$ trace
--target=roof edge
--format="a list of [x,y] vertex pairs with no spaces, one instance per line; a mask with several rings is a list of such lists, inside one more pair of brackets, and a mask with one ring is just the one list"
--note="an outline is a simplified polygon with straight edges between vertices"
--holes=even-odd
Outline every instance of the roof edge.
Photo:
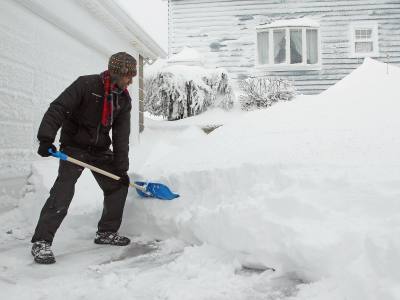
[[[144,55],[151,59],[155,59],[159,57],[165,58],[167,55],[166,51],[137,23],[135,22],[115,0],[97,0],[96,2],[108,11],[114,18],[116,23],[119,23],[123,30],[124,30],[131,35],[133,35],[135,39],[133,42],[135,46],[140,48]],[[121,33],[120,30],[113,30],[117,33]],[[86,0],[92,2],[91,0]]]
[[[102,22],[106,24],[110,30],[126,40],[128,44],[137,49],[140,54],[145,58],[156,59],[160,57],[165,58],[167,54],[132,18],[125,13],[125,11],[112,0],[81,0],[76,2]],[[110,55],[110,49],[83,31],[74,24],[54,13],[47,7],[45,1],[35,0],[15,0],[16,2],[55,26],[67,34],[79,40],[80,42],[102,54],[108,56]]]

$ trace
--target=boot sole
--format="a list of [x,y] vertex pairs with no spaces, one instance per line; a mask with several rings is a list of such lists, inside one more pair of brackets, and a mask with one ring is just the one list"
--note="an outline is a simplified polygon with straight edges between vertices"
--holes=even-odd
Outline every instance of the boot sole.
[[126,244],[120,244],[105,242],[100,241],[96,240],[94,240],[95,245],[96,244],[103,245],[120,246],[127,246],[131,243],[130,242]]
[[42,259],[34,258],[34,261],[39,264],[53,264],[57,261],[54,259]]
[[34,253],[31,250],[31,253],[33,257],[35,262],[39,264],[54,264],[56,262],[55,258],[51,258],[43,259],[35,257]]

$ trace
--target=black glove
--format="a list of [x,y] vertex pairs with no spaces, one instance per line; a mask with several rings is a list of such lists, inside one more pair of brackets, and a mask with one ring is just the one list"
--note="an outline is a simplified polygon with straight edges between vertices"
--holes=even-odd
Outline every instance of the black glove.
[[130,182],[130,179],[126,172],[117,172],[117,175],[120,177],[119,181],[121,184],[125,186],[129,186]]
[[58,151],[57,150],[57,149],[52,143],[48,142],[40,142],[40,144],[37,152],[40,156],[45,157],[47,157],[51,155],[48,150],[49,148],[54,152]]

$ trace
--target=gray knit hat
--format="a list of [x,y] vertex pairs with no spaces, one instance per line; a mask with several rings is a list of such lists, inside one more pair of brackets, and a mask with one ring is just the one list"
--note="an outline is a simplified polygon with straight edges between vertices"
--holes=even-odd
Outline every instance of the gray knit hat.
[[135,58],[129,54],[125,52],[119,52],[115,54],[114,54],[110,57],[108,65],[108,69],[112,74],[123,75],[129,75],[136,76],[137,72],[137,68],[136,67],[137,63]]

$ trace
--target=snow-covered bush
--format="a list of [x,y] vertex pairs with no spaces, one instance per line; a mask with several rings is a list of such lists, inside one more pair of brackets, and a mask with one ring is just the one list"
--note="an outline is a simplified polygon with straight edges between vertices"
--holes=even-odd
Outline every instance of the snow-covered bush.
[[273,104],[279,101],[288,101],[292,99],[296,94],[295,88],[291,82],[285,79],[277,78],[276,79],[264,77],[255,77],[253,78],[249,78],[240,82],[239,84],[243,94],[239,97],[241,105],[242,110],[249,110],[269,107]]
[[161,116],[170,120],[175,120],[200,114],[211,107],[219,107],[227,110],[233,108],[233,91],[229,81],[228,76],[225,71],[217,69],[211,70],[195,66],[181,66],[176,65],[162,68],[160,71],[151,73],[144,78],[144,90],[145,94],[144,101],[144,109],[154,115]]

